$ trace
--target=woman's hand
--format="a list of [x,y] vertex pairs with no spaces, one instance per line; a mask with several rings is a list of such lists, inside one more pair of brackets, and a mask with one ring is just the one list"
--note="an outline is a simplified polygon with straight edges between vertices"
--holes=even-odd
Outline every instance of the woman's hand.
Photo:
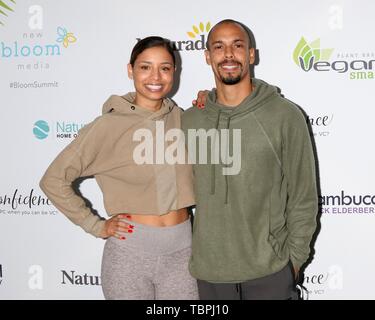
[[112,236],[117,238],[121,240],[125,240],[126,239],[124,235],[124,233],[132,233],[134,230],[134,226],[128,223],[123,220],[125,218],[130,218],[130,216],[124,214],[119,214],[107,220],[106,220],[105,224],[104,229],[101,236],[103,238],[107,238]]
[[207,96],[209,92],[208,90],[200,90],[197,95],[196,101],[195,99],[194,101],[193,99],[192,104],[200,109],[204,109],[205,104],[207,99]]

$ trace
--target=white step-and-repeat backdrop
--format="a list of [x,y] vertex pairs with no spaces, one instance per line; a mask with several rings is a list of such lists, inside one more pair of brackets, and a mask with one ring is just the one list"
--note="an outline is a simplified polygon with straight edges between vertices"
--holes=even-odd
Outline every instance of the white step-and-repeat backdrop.
[[[60,150],[72,140],[80,128],[100,114],[102,103],[112,94],[122,94],[133,90],[132,83],[127,77],[126,66],[132,48],[138,39],[155,34],[174,40],[182,61],[180,80],[173,99],[184,108],[189,107],[198,90],[214,86],[213,75],[204,58],[204,44],[209,28],[226,17],[246,23],[254,33],[260,60],[254,75],[281,88],[285,97],[293,101],[305,110],[314,134],[319,164],[322,210],[319,221],[319,233],[314,246],[314,257],[304,272],[305,299],[374,299],[375,241],[374,135],[375,43],[373,39],[375,2],[371,0],[261,1],[220,0],[179,2],[174,0],[154,1],[128,1],[114,0],[102,1],[2,0],[0,4],[0,80],[1,96],[0,157],[1,161],[0,196],[0,299],[103,299],[100,284],[101,257],[104,241],[94,238],[75,226],[51,205],[39,188],[38,183],[46,168]],[[101,194],[94,180],[89,178],[81,184],[81,193],[91,201],[94,209],[106,217]]]

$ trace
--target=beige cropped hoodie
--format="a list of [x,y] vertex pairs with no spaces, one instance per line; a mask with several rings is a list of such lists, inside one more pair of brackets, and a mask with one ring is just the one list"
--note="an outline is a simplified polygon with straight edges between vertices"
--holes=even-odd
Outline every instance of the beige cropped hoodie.
[[[80,177],[94,176],[103,194],[105,208],[109,217],[121,213],[160,215],[195,204],[193,189],[193,177],[191,165],[185,164],[170,164],[166,161],[155,165],[156,160],[155,153],[161,151],[155,148],[156,139],[155,134],[158,120],[158,127],[163,126],[166,133],[169,129],[180,128],[180,118],[183,110],[178,107],[169,99],[164,99],[162,106],[158,111],[154,112],[134,104],[135,93],[129,93],[124,96],[112,95],[105,103],[103,107],[103,114],[81,129],[78,135],[56,158],[50,165],[40,182],[40,187],[57,209],[74,223],[96,237],[100,237],[104,227],[105,220],[94,214],[86,205],[83,199],[75,193],[72,187],[72,182]],[[143,141],[136,141],[133,136],[137,129],[145,130],[152,134],[153,142],[153,163],[137,164],[133,156],[133,151]],[[165,149],[173,142],[165,142]]]

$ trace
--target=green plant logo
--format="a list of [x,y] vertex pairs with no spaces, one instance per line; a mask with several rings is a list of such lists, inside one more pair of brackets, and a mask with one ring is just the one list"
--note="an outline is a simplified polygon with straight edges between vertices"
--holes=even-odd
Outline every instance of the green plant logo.
[[12,0],[5,1],[1,0],[0,1],[0,25],[4,26],[3,18],[8,16],[7,12],[8,13],[13,12],[15,11],[9,6],[12,5],[8,2],[12,2],[14,4],[16,4],[16,1]]
[[334,49],[330,48],[331,49],[320,49],[320,38],[315,40],[310,43],[307,43],[303,36],[298,43],[293,53],[293,59],[296,64],[302,68],[306,72],[310,70],[313,66],[313,64],[319,61],[325,61],[329,60],[332,53]]

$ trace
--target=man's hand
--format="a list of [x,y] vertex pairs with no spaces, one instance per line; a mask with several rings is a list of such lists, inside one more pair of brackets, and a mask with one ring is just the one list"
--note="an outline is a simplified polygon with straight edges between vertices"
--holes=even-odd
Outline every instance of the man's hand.
[[294,276],[296,281],[298,278],[300,269],[296,267],[293,267],[294,271]]
[[194,100],[193,99],[192,104],[200,109],[204,109],[205,104],[207,99],[207,96],[209,92],[208,90],[200,90],[198,92],[196,100]]

